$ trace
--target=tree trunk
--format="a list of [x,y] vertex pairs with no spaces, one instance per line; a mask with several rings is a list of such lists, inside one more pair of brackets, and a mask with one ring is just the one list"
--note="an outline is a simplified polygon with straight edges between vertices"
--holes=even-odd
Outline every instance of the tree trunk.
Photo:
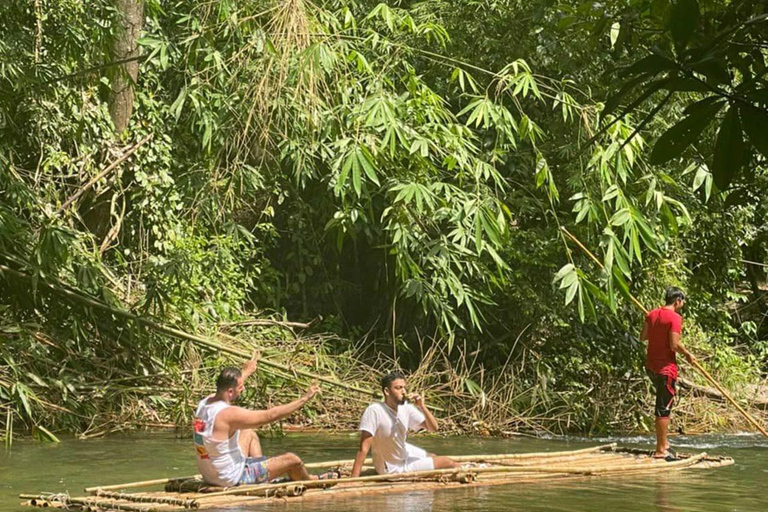
[[[134,92],[133,88],[138,78],[139,60],[133,60],[114,67],[112,75],[112,91],[110,97],[110,114],[117,133],[121,133],[126,129],[132,113],[134,98]],[[120,18],[119,26],[115,38],[112,54],[113,61],[121,61],[137,57],[139,52],[137,44],[142,27],[143,17],[143,7],[142,0],[115,0],[115,6]]]

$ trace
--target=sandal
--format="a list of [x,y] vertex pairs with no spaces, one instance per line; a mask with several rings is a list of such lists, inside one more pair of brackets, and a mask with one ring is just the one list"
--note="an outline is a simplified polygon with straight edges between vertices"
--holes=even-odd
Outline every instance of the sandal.
[[338,469],[332,469],[330,470],[318,475],[318,479],[321,480],[333,480],[340,479],[341,477],[341,471]]

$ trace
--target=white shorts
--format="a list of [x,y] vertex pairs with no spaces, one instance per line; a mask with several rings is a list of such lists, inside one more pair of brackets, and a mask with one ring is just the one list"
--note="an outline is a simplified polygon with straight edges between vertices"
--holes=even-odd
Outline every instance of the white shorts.
[[427,471],[434,470],[434,461],[432,457],[430,457],[426,451],[416,446],[406,443],[406,460],[405,464],[400,466],[386,463],[387,474],[398,473],[402,473],[420,471]]

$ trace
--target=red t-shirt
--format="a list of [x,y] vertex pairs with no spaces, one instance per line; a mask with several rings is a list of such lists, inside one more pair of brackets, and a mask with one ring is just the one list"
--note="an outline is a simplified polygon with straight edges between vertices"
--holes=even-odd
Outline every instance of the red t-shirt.
[[675,352],[671,350],[669,340],[669,333],[674,332],[680,334],[682,330],[682,317],[672,310],[661,307],[647,313],[646,322],[648,326],[648,345],[646,359],[646,366],[650,371],[677,379],[678,371],[676,361]]

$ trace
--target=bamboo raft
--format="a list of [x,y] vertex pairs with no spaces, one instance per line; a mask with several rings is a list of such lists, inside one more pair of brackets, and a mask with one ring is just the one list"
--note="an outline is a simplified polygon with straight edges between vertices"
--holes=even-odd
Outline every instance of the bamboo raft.
[[[71,497],[66,494],[21,494],[22,505],[59,508],[89,512],[125,511],[130,512],[170,512],[198,509],[241,507],[255,508],[278,500],[287,502],[408,491],[562,481],[571,479],[649,474],[687,469],[710,469],[734,464],[734,459],[727,457],[709,456],[705,453],[678,455],[679,460],[670,462],[652,458],[649,451],[619,447],[611,444],[578,450],[553,452],[459,456],[451,458],[463,464],[461,468],[327,480],[314,480],[298,482],[281,482],[225,488],[208,486],[197,476],[162,479],[86,488],[87,497]],[[309,469],[337,468],[348,474],[353,460],[339,460],[308,464]],[[143,490],[163,486],[165,490]]]

